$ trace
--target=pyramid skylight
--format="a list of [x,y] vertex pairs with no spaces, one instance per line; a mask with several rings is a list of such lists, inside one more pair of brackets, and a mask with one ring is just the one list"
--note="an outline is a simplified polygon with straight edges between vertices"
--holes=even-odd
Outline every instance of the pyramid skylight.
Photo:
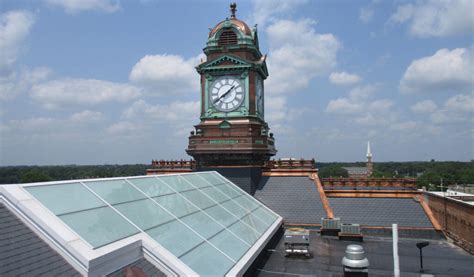
[[[19,206],[25,205],[24,213],[38,213],[28,218],[44,218],[37,222],[38,226],[51,224],[63,226],[50,232],[52,237],[63,243],[68,252],[75,253],[84,248],[95,257],[118,249],[127,243],[141,239],[144,251],[156,258],[172,272],[178,274],[185,273],[222,276],[226,274],[242,273],[266,242],[281,224],[281,217],[276,214],[225,178],[215,172],[201,172],[184,174],[55,182],[21,185],[16,188],[11,185],[4,189],[13,191],[5,194],[20,201]],[[67,237],[68,230],[83,242],[83,247],[75,246]],[[86,270],[91,265],[91,261],[83,263]],[[26,203],[25,200],[34,201],[35,205]],[[16,189],[20,189],[25,195],[21,195]]]

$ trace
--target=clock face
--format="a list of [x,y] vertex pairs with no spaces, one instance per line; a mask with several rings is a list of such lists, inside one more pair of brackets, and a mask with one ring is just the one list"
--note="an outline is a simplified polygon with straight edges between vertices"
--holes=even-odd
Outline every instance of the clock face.
[[244,98],[245,91],[241,81],[234,77],[229,76],[225,76],[218,79],[213,83],[210,89],[210,102],[214,107],[220,111],[227,112],[233,111],[240,107],[243,102]]
[[256,85],[256,105],[257,111],[259,114],[263,114],[264,108],[263,89],[263,81],[259,78],[257,78]]

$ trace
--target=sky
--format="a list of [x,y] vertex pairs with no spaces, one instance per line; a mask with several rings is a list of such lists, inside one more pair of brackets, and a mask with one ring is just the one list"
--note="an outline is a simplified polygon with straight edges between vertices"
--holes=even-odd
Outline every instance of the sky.
[[[370,141],[374,161],[474,160],[474,0],[362,1],[249,0],[237,2],[237,17],[251,26],[257,25],[261,52],[266,54],[270,77],[265,82],[265,118],[276,138],[277,158],[313,158],[322,162],[349,162],[365,160],[367,140]],[[0,0],[0,165],[123,164],[150,163],[152,159],[190,159],[186,152],[189,133],[199,121],[199,76],[194,67],[202,60],[209,29],[230,15],[228,1],[114,0]]]

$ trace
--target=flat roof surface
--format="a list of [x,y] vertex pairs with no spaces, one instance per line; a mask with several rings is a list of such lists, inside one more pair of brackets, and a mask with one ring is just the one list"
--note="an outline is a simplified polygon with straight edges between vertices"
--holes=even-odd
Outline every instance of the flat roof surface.
[[[369,261],[369,276],[393,276],[393,261],[392,242],[391,238],[372,237],[364,236],[364,242],[341,241],[336,237],[321,237],[317,231],[310,231],[310,249],[313,255],[309,258],[298,256],[284,257],[284,244],[282,236],[275,250],[269,250],[269,259],[258,268],[259,276],[319,276],[344,276],[341,261],[345,253],[346,246],[350,244],[358,244],[362,246]],[[423,249],[423,259],[425,274],[432,274],[438,276],[474,276],[474,257],[458,247],[444,240],[425,240],[400,238],[398,243],[401,276],[420,276],[420,268],[419,251],[415,244],[421,241],[429,241],[430,245]]]

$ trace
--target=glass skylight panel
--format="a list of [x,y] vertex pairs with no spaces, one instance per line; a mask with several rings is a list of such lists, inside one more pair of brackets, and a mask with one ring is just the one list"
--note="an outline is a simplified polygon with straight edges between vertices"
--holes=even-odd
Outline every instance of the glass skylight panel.
[[240,239],[228,230],[222,230],[222,231],[210,239],[209,241],[219,249],[228,255],[228,256],[237,261],[246,253],[250,246],[249,244]]
[[172,176],[162,176],[158,177],[158,179],[166,184],[174,190],[178,192],[195,189],[196,188],[187,181],[178,175],[174,175]]
[[98,248],[141,232],[148,235],[199,274],[221,276],[226,274],[245,254],[279,217],[252,197],[215,172],[201,172],[188,174],[102,180],[48,185],[28,186],[24,188],[55,214],[67,225],[94,248]]
[[234,198],[233,201],[237,203],[240,207],[242,207],[247,210],[253,210],[260,206],[260,204],[256,201],[252,199],[250,199],[245,195],[241,195],[239,196]]
[[106,181],[83,182],[84,184],[92,189],[96,193],[106,201],[111,204],[114,204],[143,199],[147,197],[132,186],[125,180],[108,180]]
[[254,211],[253,210],[253,214],[263,221],[269,226],[277,219],[277,215],[274,214],[266,209],[265,207],[261,206],[259,208]]
[[242,194],[242,193],[234,189],[227,184],[221,184],[223,185],[214,186],[218,189],[224,194],[229,197],[232,198],[233,198]]
[[176,220],[170,222],[151,229],[145,232],[148,234],[159,243],[166,248],[176,256],[179,257],[204,241],[202,238],[182,223]]
[[201,189],[201,193],[202,192],[207,195],[207,196],[213,200],[218,203],[220,203],[229,199],[231,199],[228,197],[215,187],[208,187],[206,188]]
[[204,276],[224,276],[229,269],[234,265],[234,262],[221,253],[215,248],[208,243],[203,243],[196,248],[192,251],[180,258],[184,262],[194,270],[200,274]]
[[79,183],[69,183],[67,184],[49,185],[25,187],[25,189],[41,202],[45,206],[49,209],[56,215],[57,215],[94,208],[105,206],[107,205],[103,202],[81,184]]
[[204,211],[207,213],[213,218],[222,224],[227,227],[238,220],[238,218],[226,210],[221,206],[220,205],[218,206],[214,206],[207,209]]
[[247,210],[240,206],[238,204],[231,200],[232,201],[227,201],[222,203],[221,205],[228,211],[239,218],[240,218],[246,215],[248,212]]
[[157,202],[163,207],[169,211],[177,217],[181,217],[199,210],[199,208],[194,205],[181,195],[179,194],[172,194],[168,195],[152,198]]
[[109,207],[100,208],[73,213],[60,216],[59,217],[79,235],[95,248],[102,246],[126,237],[130,236],[139,232],[136,228],[119,215]]
[[213,184],[211,184],[204,179],[202,178],[198,175],[183,175],[183,177],[181,177],[189,182],[195,187],[199,188],[211,186]]
[[149,229],[156,226],[174,219],[172,215],[163,209],[150,199],[146,199],[142,200],[113,205],[114,207],[136,225],[143,230]]
[[164,183],[159,181],[155,178],[152,178],[149,177],[145,178],[140,178],[128,179],[128,181],[137,187],[150,197],[154,197],[169,194],[175,193],[176,192],[169,187],[169,186]]
[[197,190],[192,190],[194,191],[188,191],[180,193],[188,200],[201,209],[204,209],[208,207],[212,206],[216,204],[215,201],[214,201],[201,192]]
[[241,217],[241,221],[245,223],[249,226],[256,230],[260,233],[262,233],[269,227],[266,223],[262,221],[257,217],[253,214],[251,213],[246,216],[242,218]]
[[206,214],[202,212],[197,212],[181,218],[182,221],[197,232],[202,236],[207,239],[214,235],[223,229],[224,227],[219,224]]
[[199,174],[198,176],[204,178],[209,183],[213,185],[216,185],[226,183],[226,181],[215,176],[215,174],[206,172],[206,173]]
[[236,221],[235,223],[228,227],[228,229],[250,245],[254,244],[255,241],[262,235],[250,226],[241,221]]

